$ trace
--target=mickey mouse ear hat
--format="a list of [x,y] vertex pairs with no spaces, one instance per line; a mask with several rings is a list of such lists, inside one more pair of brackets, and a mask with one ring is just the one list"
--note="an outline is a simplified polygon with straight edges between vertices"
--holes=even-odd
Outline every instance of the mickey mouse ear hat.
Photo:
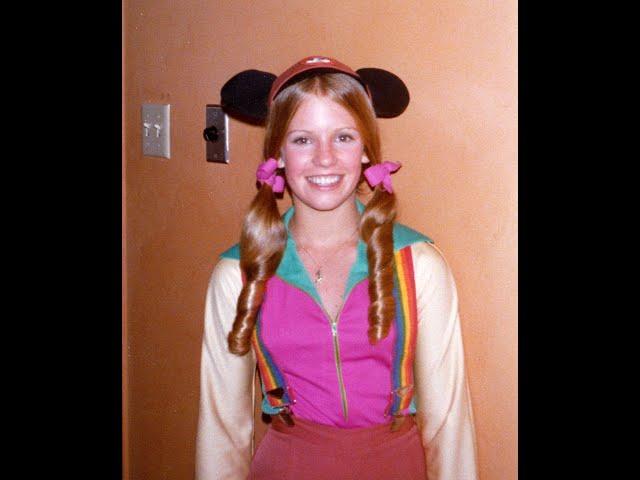
[[279,76],[258,70],[245,70],[235,75],[224,84],[221,90],[221,105],[227,113],[249,123],[260,124],[265,121],[269,107],[278,94],[286,87],[310,75],[329,72],[339,72],[347,74],[358,80],[365,88],[371,100],[377,117],[392,118],[401,115],[408,105],[410,99],[408,89],[402,80],[391,72],[376,68],[362,68],[354,71],[346,65],[332,58],[321,56],[311,56],[298,61]]

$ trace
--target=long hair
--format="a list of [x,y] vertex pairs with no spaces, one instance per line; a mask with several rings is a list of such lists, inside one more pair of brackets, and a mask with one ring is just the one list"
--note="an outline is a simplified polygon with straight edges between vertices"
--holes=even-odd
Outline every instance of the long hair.
[[[243,224],[240,242],[240,265],[244,279],[244,284],[238,299],[236,317],[228,337],[229,350],[234,354],[243,355],[249,351],[257,314],[263,299],[266,283],[274,274],[282,258],[286,242],[286,230],[277,207],[275,196],[270,186],[265,183],[260,188],[250,207]],[[310,76],[283,89],[272,103],[267,119],[263,151],[264,158],[278,157],[290,122],[304,99],[310,95],[316,95],[330,99],[342,106],[352,115],[363,140],[364,152],[372,165],[381,163],[381,152],[379,130],[374,110],[362,85],[351,76],[339,73],[327,73]],[[369,290],[370,304],[368,312],[369,327],[367,332],[369,340],[372,344],[387,336],[395,314],[395,304],[393,296],[393,244],[392,229],[396,214],[396,197],[376,186],[372,197],[367,204],[360,220],[360,235],[367,246],[367,256],[369,271]]]

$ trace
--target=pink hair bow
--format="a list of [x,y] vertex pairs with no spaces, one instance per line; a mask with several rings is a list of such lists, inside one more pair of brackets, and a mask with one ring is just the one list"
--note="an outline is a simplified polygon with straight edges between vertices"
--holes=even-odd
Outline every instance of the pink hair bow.
[[283,177],[275,174],[277,168],[277,160],[273,158],[269,158],[259,166],[256,173],[256,177],[259,183],[261,184],[265,183],[271,186],[273,191],[279,193],[284,191],[285,182]]
[[364,172],[366,178],[371,187],[374,187],[382,182],[382,189],[392,194],[393,192],[390,173],[397,171],[401,166],[399,163],[384,161],[382,163],[368,167]]

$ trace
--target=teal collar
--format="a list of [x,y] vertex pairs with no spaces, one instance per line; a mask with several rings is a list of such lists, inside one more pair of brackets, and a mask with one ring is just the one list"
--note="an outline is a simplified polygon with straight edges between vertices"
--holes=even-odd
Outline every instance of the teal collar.
[[[293,205],[283,214],[283,220],[287,233],[287,239],[283,257],[276,271],[276,275],[286,282],[306,292],[322,305],[320,297],[304,266],[297,253],[295,242],[289,231],[288,225],[294,213]],[[358,240],[356,259],[349,273],[343,299],[345,299],[354,286],[368,277],[368,266],[365,243],[360,239]],[[396,223],[393,230],[394,251],[398,250],[414,243],[421,242],[433,243],[432,239],[403,225]],[[239,245],[237,244],[221,254],[222,258],[240,259]],[[359,200],[356,200],[357,209],[361,215],[365,207]]]
[[[322,306],[322,302],[313,282],[310,278],[307,271],[298,255],[294,239],[289,230],[289,223],[294,213],[294,207],[292,206],[287,210],[283,216],[283,220],[287,233],[287,240],[283,257],[275,274],[284,281],[297,287],[309,294]],[[368,276],[368,267],[365,243],[359,238],[357,246],[356,260],[352,266],[348,277],[343,298],[345,300],[353,287]],[[364,206],[361,202],[357,200],[357,207],[360,214],[364,211]]]

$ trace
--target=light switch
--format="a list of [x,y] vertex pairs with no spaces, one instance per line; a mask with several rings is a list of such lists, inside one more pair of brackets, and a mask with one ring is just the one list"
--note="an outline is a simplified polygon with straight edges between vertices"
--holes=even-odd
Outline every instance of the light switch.
[[143,155],[170,158],[170,104],[142,104],[142,137]]

